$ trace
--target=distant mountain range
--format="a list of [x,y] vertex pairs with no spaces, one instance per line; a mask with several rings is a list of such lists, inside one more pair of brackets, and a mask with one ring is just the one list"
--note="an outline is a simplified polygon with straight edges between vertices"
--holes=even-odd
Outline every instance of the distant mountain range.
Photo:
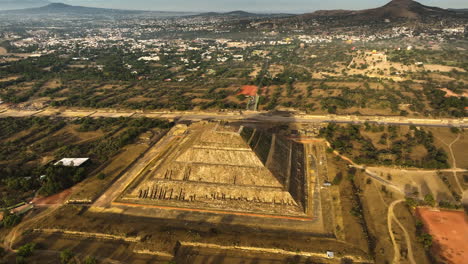
[[219,17],[236,17],[240,18],[245,17],[243,18],[254,17],[265,17],[286,16],[291,16],[291,14],[283,13],[252,13],[240,10],[236,10],[238,11],[224,12],[211,12],[201,13],[195,16]]
[[40,7],[29,8],[4,11],[0,11],[0,13],[7,13],[13,15],[63,15],[86,16],[106,15],[110,16],[115,15],[147,15],[147,16],[164,14],[169,15],[186,15],[212,17],[220,17],[243,18],[264,17],[287,16],[287,14],[259,14],[242,11],[235,11],[223,13],[221,12],[194,13],[186,12],[175,12],[153,11],[127,10],[115,9],[74,6],[61,3],[53,3]]
[[16,10],[9,10],[8,13],[31,14],[64,14],[87,15],[92,15],[113,14],[127,14],[142,13],[145,11],[121,10],[115,9],[97,8],[78,6],[74,6],[61,3],[52,3],[45,6],[33,8],[20,9]]
[[322,10],[302,15],[301,18],[325,17],[348,18],[346,19],[364,20],[387,19],[393,20],[400,19],[417,20],[425,17],[440,16],[448,16],[455,15],[456,12],[452,11],[452,10],[435,7],[426,6],[412,0],[393,0],[385,5],[378,8],[355,11],[347,10]]
[[61,3],[53,3],[40,7],[19,9],[4,11],[0,11],[0,14],[15,15],[23,15],[42,16],[46,15],[69,16],[83,16],[81,17],[90,16],[129,16],[133,15],[154,16],[168,16],[191,15],[196,13],[180,12],[152,11],[132,10],[113,9],[103,8],[99,8],[79,6],[74,6]]
[[41,7],[51,3],[47,0],[0,0],[0,10],[8,10],[21,9],[28,8]]
[[5,4],[14,5],[31,5],[46,4],[45,6],[5,11],[0,11],[1,15],[35,15],[40,16],[44,15],[83,16],[129,16],[133,15],[152,16],[185,16],[190,15],[194,16],[238,18],[287,17],[286,19],[307,21],[307,19],[322,18],[331,18],[338,20],[355,21],[381,20],[388,19],[392,21],[404,19],[409,20],[419,20],[434,17],[451,17],[449,16],[468,17],[467,9],[445,9],[434,7],[426,6],[412,0],[393,0],[387,4],[378,8],[355,11],[349,10],[323,10],[300,15],[280,14],[265,14],[251,13],[243,11],[235,11],[223,13],[219,12],[211,12],[203,13],[147,11],[129,10],[86,7],[80,6],[74,6],[61,3],[50,3],[46,0],[0,0],[3,10]]

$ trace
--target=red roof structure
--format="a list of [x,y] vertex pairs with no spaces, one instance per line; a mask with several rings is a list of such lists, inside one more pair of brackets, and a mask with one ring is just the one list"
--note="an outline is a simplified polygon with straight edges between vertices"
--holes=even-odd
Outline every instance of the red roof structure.
[[236,95],[241,95],[252,96],[256,96],[258,91],[258,86],[252,85],[244,85],[243,87],[242,85],[241,91]]

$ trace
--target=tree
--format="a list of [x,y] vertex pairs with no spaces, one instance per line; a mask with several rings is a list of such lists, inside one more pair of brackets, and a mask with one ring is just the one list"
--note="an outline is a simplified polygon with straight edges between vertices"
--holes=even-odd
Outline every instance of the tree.
[[17,255],[25,258],[31,256],[33,253],[36,246],[36,244],[34,243],[28,243],[18,248]]
[[21,217],[20,216],[16,214],[11,214],[7,209],[4,214],[4,217],[2,221],[4,227],[8,228],[12,227],[16,225],[21,221]]
[[84,264],[96,264],[98,263],[96,258],[92,256],[89,256],[84,260]]
[[67,264],[74,263],[73,259],[75,254],[70,250],[68,249],[64,249],[60,254],[60,260],[62,264]]
[[332,184],[335,185],[339,185],[343,177],[343,176],[342,172],[338,172],[333,180]]
[[425,194],[424,201],[429,205],[434,206],[435,202],[435,200],[433,196],[431,194],[427,194],[426,196]]
[[25,257],[19,256],[17,256],[16,259],[16,264],[26,264],[26,262]]
[[97,177],[98,179],[103,180],[106,178],[106,174],[102,173],[99,173]]
[[457,134],[460,132],[460,129],[456,127],[451,127],[450,129],[452,133]]
[[418,241],[423,244],[423,245],[426,250],[430,249],[430,248],[432,245],[433,240],[431,235],[427,233],[422,233],[422,234],[418,236]]

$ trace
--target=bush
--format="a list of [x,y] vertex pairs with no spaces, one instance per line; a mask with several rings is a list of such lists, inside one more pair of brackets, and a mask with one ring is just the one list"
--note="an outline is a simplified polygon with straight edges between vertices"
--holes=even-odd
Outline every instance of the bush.
[[456,134],[460,132],[460,129],[456,127],[451,127],[450,129],[452,133]]
[[432,245],[433,240],[431,235],[427,233],[424,233],[419,236],[418,237],[418,241],[423,244],[423,245],[426,250],[430,249],[430,248]]
[[96,258],[92,256],[89,256],[84,260],[84,264],[96,264],[98,263]]
[[342,172],[339,172],[339,174],[338,172],[333,180],[332,184],[335,185],[339,185],[342,180],[343,176]]
[[431,206],[434,206],[435,205],[435,201],[434,197],[430,194],[426,194],[428,195],[425,195],[424,199],[425,203]]
[[14,226],[18,224],[21,220],[21,216],[14,214],[12,214],[7,211],[6,210],[4,217],[2,221],[3,226],[7,228],[13,227]]
[[32,255],[36,246],[36,244],[34,243],[27,243],[19,248],[17,252],[17,255],[23,257],[28,257]]
[[60,260],[62,264],[65,264],[74,263],[73,261],[74,253],[68,249],[66,249],[60,253]]
[[103,180],[106,178],[106,174],[102,173],[99,173],[97,177],[98,179]]
[[25,258],[21,256],[17,256],[16,259],[16,264],[26,264],[26,262]]

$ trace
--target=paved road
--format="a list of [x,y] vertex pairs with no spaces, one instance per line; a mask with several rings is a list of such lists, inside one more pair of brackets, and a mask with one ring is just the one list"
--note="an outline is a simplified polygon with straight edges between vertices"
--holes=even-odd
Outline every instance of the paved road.
[[94,117],[143,117],[197,121],[198,120],[217,120],[250,122],[254,123],[259,122],[307,123],[363,123],[367,122],[380,124],[403,125],[431,126],[442,127],[457,127],[468,128],[468,118],[458,119],[445,118],[437,119],[425,118],[393,117],[371,116],[335,115],[276,114],[265,112],[255,112],[251,111],[239,112],[197,112],[193,111],[177,112],[157,112],[108,109],[70,109],[48,108],[37,110],[25,110],[7,109],[0,109],[0,117],[49,116],[76,117],[83,117],[87,116]]

